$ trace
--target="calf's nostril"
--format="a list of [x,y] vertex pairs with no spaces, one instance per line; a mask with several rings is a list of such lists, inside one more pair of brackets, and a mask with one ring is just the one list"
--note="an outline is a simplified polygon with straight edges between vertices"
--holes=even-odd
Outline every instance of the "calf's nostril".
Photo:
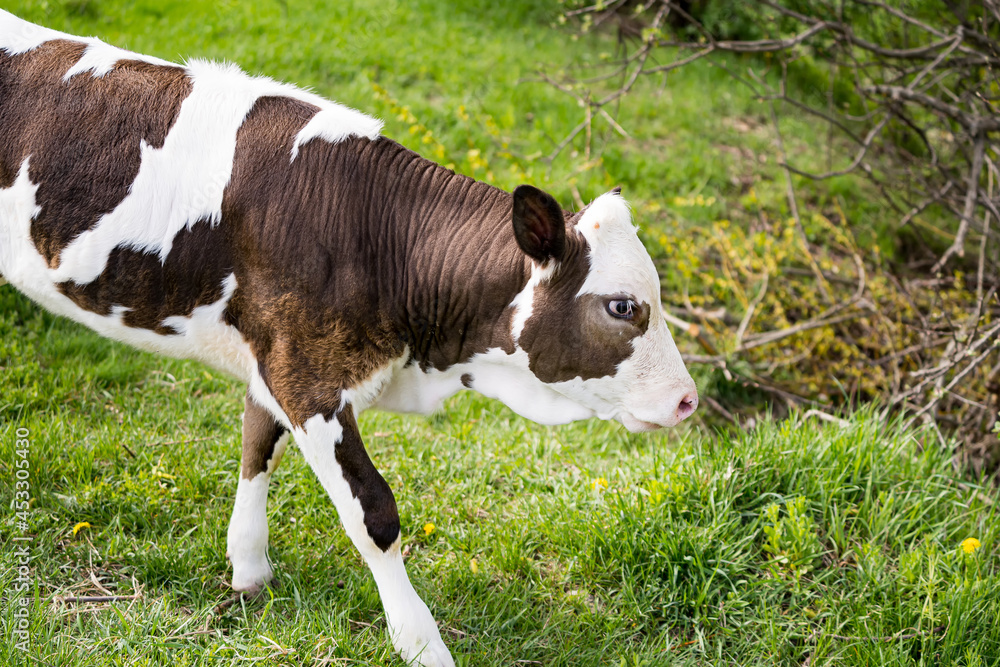
[[677,412],[678,421],[682,420],[694,413],[698,403],[697,395],[688,395],[683,398],[678,405]]

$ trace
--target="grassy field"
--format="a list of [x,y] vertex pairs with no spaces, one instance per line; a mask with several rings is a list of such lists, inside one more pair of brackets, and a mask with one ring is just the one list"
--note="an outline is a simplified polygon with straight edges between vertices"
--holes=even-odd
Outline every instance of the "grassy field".
[[[697,422],[666,434],[630,435],[618,426],[593,421],[551,429],[526,422],[493,401],[463,393],[430,419],[369,412],[360,419],[370,452],[398,498],[410,573],[460,665],[1000,665],[1000,525],[994,488],[982,488],[953,471],[947,444],[881,419],[873,409],[852,416],[847,426],[795,419],[736,434],[716,432]],[[0,287],[0,494],[4,508],[0,664],[78,665],[403,664],[391,654],[374,582],[339,526],[335,510],[301,457],[292,451],[275,476],[269,506],[276,587],[260,599],[232,601],[224,539],[239,470],[239,422],[243,388],[200,365],[157,358],[106,341],[68,322],[43,313],[7,287]],[[576,124],[581,113],[571,99],[531,79],[540,64],[562,67],[613,52],[611,40],[577,41],[551,29],[553,7],[542,3],[435,2],[278,3],[34,2],[18,0],[3,7],[49,26],[175,60],[188,57],[230,58],[248,70],[299,83],[387,120],[386,133],[446,165],[509,188],[525,179],[552,189],[567,206],[621,182],[641,215],[656,206],[676,206],[683,225],[720,216],[741,161],[723,143],[765,152],[768,137],[731,119],[751,116],[752,103],[715,70],[697,67],[674,75],[665,100],[644,89],[619,117],[633,137],[602,136],[601,162],[567,151],[550,166],[539,160]],[[18,429],[30,433],[31,639],[27,654],[15,649],[15,467]],[[677,147],[676,161],[655,161],[642,148],[650,142]],[[110,594],[137,597],[113,603],[64,603],[61,598]],[[644,234],[679,233],[677,229],[646,227]]]

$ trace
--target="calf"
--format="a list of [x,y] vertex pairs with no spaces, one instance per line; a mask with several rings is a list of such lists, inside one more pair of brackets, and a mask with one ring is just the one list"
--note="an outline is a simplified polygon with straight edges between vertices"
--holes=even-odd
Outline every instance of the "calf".
[[400,552],[400,525],[392,492],[366,453],[355,417],[368,407],[430,413],[449,395],[467,387],[500,400],[520,415],[548,425],[593,417],[618,420],[633,432],[675,425],[694,411],[698,396],[661,315],[659,281],[617,188],[577,213],[564,212],[551,196],[527,184],[506,192],[444,169],[380,135],[380,121],[294,87],[247,75],[234,66],[194,60],[181,66],[35,26],[0,10],[0,274],[31,299],[100,333],[144,349],[204,362],[247,383],[240,476],[227,540],[236,591],[255,591],[270,581],[266,501],[269,482],[291,434],[335,505],[346,531],[370,567],[380,593],[392,642],[404,659],[421,665],[453,665],[435,622],[407,578]]

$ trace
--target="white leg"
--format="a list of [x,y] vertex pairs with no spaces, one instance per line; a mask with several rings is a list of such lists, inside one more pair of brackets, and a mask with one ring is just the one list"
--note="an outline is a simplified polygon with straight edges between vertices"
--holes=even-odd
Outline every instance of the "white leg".
[[273,572],[267,558],[267,550],[269,534],[266,510],[267,494],[270,475],[266,473],[260,473],[252,480],[240,478],[227,536],[227,555],[233,566],[232,588],[237,591],[257,592],[273,579]]
[[454,661],[441,639],[437,626],[427,607],[414,590],[407,576],[400,552],[400,534],[397,510],[391,491],[367,456],[349,406],[327,421],[322,415],[316,415],[305,422],[303,429],[295,429],[295,437],[301,451],[335,504],[345,530],[369,566],[376,582],[385,611],[390,637],[395,648],[408,663],[428,667],[453,667]]
[[244,418],[241,472],[227,536],[227,555],[233,566],[232,588],[237,591],[257,592],[272,580],[273,572],[267,557],[269,531],[266,507],[269,481],[281,458],[287,445],[289,433],[279,426],[265,410],[253,402],[248,394]]

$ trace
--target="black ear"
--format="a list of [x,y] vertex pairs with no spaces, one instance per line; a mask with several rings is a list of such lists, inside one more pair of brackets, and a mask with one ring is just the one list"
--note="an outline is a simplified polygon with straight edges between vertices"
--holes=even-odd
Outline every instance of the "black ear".
[[513,192],[513,224],[515,236],[519,246],[527,255],[540,262],[544,262],[550,259],[563,260],[565,249],[565,221],[562,209],[552,196],[539,189],[529,185],[519,185]]
[[620,195],[621,193],[622,188],[620,185],[615,187],[610,191],[613,194]]

